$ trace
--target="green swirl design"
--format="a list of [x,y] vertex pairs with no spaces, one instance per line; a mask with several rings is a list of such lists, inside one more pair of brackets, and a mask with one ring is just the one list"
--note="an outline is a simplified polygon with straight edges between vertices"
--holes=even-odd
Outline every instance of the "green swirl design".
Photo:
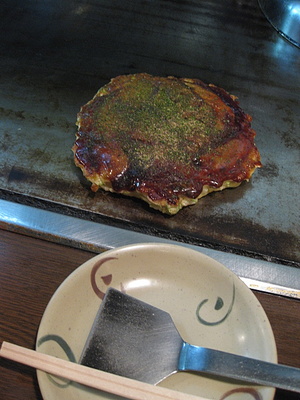
[[[67,357],[69,361],[74,362],[76,363],[76,359],[74,354],[67,342],[61,337],[57,335],[51,334],[41,337],[38,341],[38,347],[40,346],[44,343],[49,341],[53,341],[57,343],[63,350]],[[47,374],[49,380],[55,385],[61,388],[65,388],[72,384],[72,381],[68,381],[65,383],[60,383],[56,381],[52,375]]]
[[[199,304],[196,310],[196,315],[199,322],[204,325],[209,326],[214,326],[218,325],[222,323],[227,319],[231,312],[232,311],[235,300],[235,295],[236,289],[235,291],[235,286],[233,283],[233,287],[232,298],[231,302],[229,305],[228,310],[224,317],[219,320],[212,322],[210,322],[201,317],[200,313],[201,315],[202,308],[209,300],[210,299],[205,299],[199,303]],[[214,309],[217,311],[222,310],[224,306],[224,302],[222,298],[218,297],[215,303]]]

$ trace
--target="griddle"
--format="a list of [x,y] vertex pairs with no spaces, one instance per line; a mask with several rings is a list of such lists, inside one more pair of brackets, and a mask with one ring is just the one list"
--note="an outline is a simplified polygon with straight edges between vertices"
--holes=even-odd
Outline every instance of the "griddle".
[[[276,262],[285,265],[300,267],[299,181],[300,83],[300,51],[277,33],[264,17],[256,1],[179,1],[121,0],[77,1],[51,0],[46,2],[5,0],[1,2],[0,115],[0,198],[55,212],[155,236]],[[145,72],[155,75],[197,78],[222,87],[239,98],[240,106],[253,117],[252,127],[257,131],[256,143],[261,153],[263,167],[255,172],[251,181],[237,188],[211,194],[200,200],[197,205],[185,208],[172,218],[154,210],[139,200],[101,191],[93,193],[80,171],[74,164],[71,150],[76,130],[76,116],[81,106],[91,99],[99,88],[118,74]]]

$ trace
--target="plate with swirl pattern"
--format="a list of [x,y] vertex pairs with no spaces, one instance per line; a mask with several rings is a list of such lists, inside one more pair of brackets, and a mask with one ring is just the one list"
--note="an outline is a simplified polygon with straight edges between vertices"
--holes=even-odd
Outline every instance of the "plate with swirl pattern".
[[[52,297],[43,315],[38,332],[36,347],[39,351],[75,362],[79,360],[86,340],[107,288],[111,286],[128,294],[162,309],[170,313],[179,332],[185,341],[195,345],[204,346],[277,363],[277,351],[272,329],[263,308],[249,288],[230,270],[215,260],[195,250],[179,245],[145,243],[126,246],[106,251],[92,258],[76,269],[58,288]],[[165,379],[159,385],[191,394],[198,395],[214,400],[272,400],[275,393],[274,389],[204,376],[199,373],[179,372]],[[38,371],[38,382],[44,400],[86,400],[119,399],[119,397],[85,387],[74,382],[64,380]]]

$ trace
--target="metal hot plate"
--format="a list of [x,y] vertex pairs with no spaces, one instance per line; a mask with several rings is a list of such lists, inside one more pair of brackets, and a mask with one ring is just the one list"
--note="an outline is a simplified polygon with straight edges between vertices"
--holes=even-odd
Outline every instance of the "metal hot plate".
[[[149,235],[267,260],[295,267],[300,265],[299,193],[299,168],[300,50],[288,42],[272,28],[262,13],[256,1],[204,1],[200,2],[154,1],[51,1],[46,2],[5,0],[0,4],[2,33],[0,47],[0,136],[0,194],[2,199],[52,211],[57,213]],[[76,131],[76,115],[82,105],[92,98],[99,88],[116,75],[143,72],[164,76],[171,75],[195,78],[220,86],[238,97],[242,108],[253,117],[253,127],[257,132],[256,143],[261,153],[263,168],[255,172],[251,181],[235,189],[212,194],[200,200],[198,204],[184,209],[171,218],[151,209],[141,201],[101,191],[92,193],[80,170],[74,166],[71,149]]]

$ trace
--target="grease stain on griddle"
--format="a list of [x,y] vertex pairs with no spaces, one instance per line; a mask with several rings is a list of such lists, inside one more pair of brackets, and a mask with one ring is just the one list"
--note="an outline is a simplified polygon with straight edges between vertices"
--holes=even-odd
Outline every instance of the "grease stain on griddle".
[[10,136],[8,132],[4,131],[2,136],[2,140],[0,140],[0,150],[3,150],[3,152],[7,152],[5,151],[9,150],[10,142]]
[[278,177],[279,173],[279,170],[278,165],[273,162],[267,162],[259,172],[261,176],[261,177],[268,178],[273,178]]
[[292,149],[299,151],[300,149],[300,141],[295,140],[295,136],[288,131],[283,133],[282,133],[281,137],[284,144],[287,148]]
[[[240,249],[242,252],[245,247],[251,249],[256,249],[257,253],[262,255],[268,262],[272,257],[268,256],[271,254],[275,258],[279,259],[281,254],[288,254],[291,259],[298,259],[299,257],[298,238],[296,237],[295,232],[285,232],[274,229],[265,228],[265,227],[245,218],[241,218],[235,217],[232,221],[229,216],[226,221],[226,225],[222,224],[224,233],[226,233],[226,238],[222,237],[223,241],[225,239],[224,243],[229,243],[234,247]],[[247,239],[248,243],[240,240],[241,238]],[[218,223],[216,218],[213,223]],[[224,231],[224,226],[226,227],[226,231]],[[252,235],[248,235],[250,231]]]
[[74,129],[74,125],[73,121],[71,122],[66,119],[57,117],[53,118],[49,115],[41,115],[29,113],[24,110],[15,110],[7,108],[0,107],[0,116],[14,120],[15,119],[21,121],[25,120],[32,123],[37,127],[50,128],[56,127],[65,132],[69,131]]
[[[284,232],[280,230],[272,229],[267,228],[244,217],[241,217],[238,214],[230,216],[216,215],[212,218],[203,216],[201,219],[201,226],[198,226],[198,232],[194,232],[188,239],[185,237],[184,241],[188,240],[192,244],[199,244],[200,237],[200,243],[206,247],[210,247],[224,251],[266,260],[285,264],[300,267],[300,263],[294,260],[299,260],[300,254],[297,233],[292,231]],[[184,237],[185,233],[177,228],[176,232],[181,241]],[[168,237],[172,240],[172,233]]]
[[41,149],[40,148],[36,148],[31,150],[30,153],[30,159],[35,162],[41,162],[44,164],[48,164],[51,160],[52,159],[51,154],[47,153]]
[[21,119],[21,120],[25,119],[24,112],[23,110],[14,110],[1,107],[0,108],[0,115],[2,118],[5,117]]
[[12,167],[9,173],[8,177],[8,181],[9,183],[15,181],[23,181],[27,180],[28,176],[27,172],[24,170],[16,167]]

